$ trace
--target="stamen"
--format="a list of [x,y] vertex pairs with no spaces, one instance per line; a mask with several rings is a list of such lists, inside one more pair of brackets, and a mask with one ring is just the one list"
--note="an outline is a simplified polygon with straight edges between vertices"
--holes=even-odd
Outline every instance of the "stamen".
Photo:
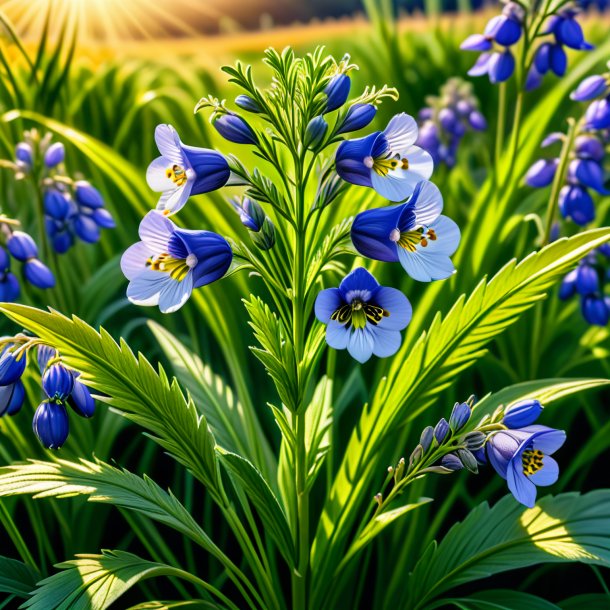
[[181,166],[174,164],[171,168],[167,168],[166,173],[166,177],[176,184],[176,186],[181,187],[186,183],[188,179],[187,174]]
[[355,299],[349,304],[344,304],[332,313],[331,320],[334,320],[348,327],[352,326],[357,329],[365,327],[368,322],[376,326],[384,317],[388,317],[391,314],[386,310],[378,306],[371,303],[364,302],[359,299]]
[[395,240],[397,228],[391,231],[389,238],[390,240],[395,242],[409,252],[415,252],[417,244],[424,248],[429,245],[429,241],[436,241],[438,237],[434,229],[425,229],[421,226],[420,228],[405,232],[400,233],[399,238]]
[[190,268],[186,259],[176,259],[172,257],[167,253],[163,253],[155,258],[149,258],[146,263],[146,266],[151,270],[165,273],[169,273],[172,278],[178,281],[182,281],[189,272]]
[[[372,168],[378,175],[382,176],[386,176],[389,172],[397,167],[399,162],[396,158],[387,158],[380,157],[373,159],[373,163]],[[365,166],[366,164],[366,158],[365,160]]]
[[531,449],[523,452],[522,457],[522,461],[523,473],[529,477],[539,471],[543,468],[543,459],[544,455],[542,451],[538,449]]

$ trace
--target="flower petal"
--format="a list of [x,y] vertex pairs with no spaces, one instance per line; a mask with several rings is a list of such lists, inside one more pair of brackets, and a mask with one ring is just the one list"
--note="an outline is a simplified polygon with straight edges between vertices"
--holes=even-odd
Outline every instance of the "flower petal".
[[395,244],[389,238],[391,231],[398,227],[398,219],[404,206],[386,206],[386,207],[367,210],[357,215],[353,222],[351,230],[351,238],[354,245],[360,254],[373,259],[388,262],[398,262]]
[[374,340],[372,334],[369,329],[365,327],[362,329],[355,329],[350,333],[347,346],[348,351],[353,358],[359,362],[363,363],[370,359],[374,348]]
[[422,248],[417,248],[415,252],[410,252],[399,246],[397,246],[398,257],[401,264],[409,276],[418,281],[424,282],[445,279],[451,276],[454,272],[455,268],[449,256],[440,252],[427,252]]
[[382,358],[392,356],[399,350],[402,340],[400,332],[396,330],[388,330],[378,326],[370,328],[370,332],[373,338],[373,354],[378,357]]
[[349,329],[335,320],[330,320],[326,329],[326,341],[329,346],[334,349],[341,350],[346,349],[348,345],[350,334]]
[[130,301],[136,305],[149,306],[158,305],[160,294],[169,281],[175,281],[168,274],[147,269],[143,271],[129,283],[127,290],[127,296]]
[[[436,185],[426,180],[419,183],[415,190],[412,198],[408,203],[415,214],[415,226],[427,226],[432,224],[439,216],[443,208],[443,198],[441,193]],[[401,227],[401,230],[406,230]]]
[[154,253],[148,245],[144,242],[137,242],[128,248],[122,255],[120,264],[122,272],[128,280],[134,280],[142,271],[146,269],[146,262]]
[[193,269],[193,285],[195,289],[222,278],[231,265],[233,253],[227,240],[222,236],[210,231],[201,231],[177,229],[176,234],[184,243],[188,252],[195,255],[197,259],[197,263]]
[[176,228],[174,223],[165,216],[153,210],[148,212],[141,221],[139,227],[139,235],[142,241],[146,243],[156,255],[167,251],[168,243]]
[[535,431],[535,435],[532,437],[534,450],[535,449],[541,450],[545,455],[551,455],[561,447],[565,443],[566,437],[566,433],[562,430],[557,430],[543,426],[532,425],[523,430],[541,429],[539,431]]
[[184,207],[190,196],[193,186],[193,182],[188,181],[181,187],[177,187],[172,190],[165,191],[158,201],[156,208],[159,211],[165,212],[173,214],[177,212]]
[[176,164],[182,167],[185,165],[185,161],[182,151],[182,145],[179,137],[175,129],[170,125],[161,124],[156,127],[155,132],[155,141],[162,156],[170,160],[171,164]]
[[192,293],[193,285],[193,273],[189,271],[182,281],[173,280],[166,283],[160,294],[159,303],[159,308],[162,313],[171,313],[181,308],[186,302]]
[[543,468],[534,474],[529,476],[529,479],[537,486],[548,486],[553,484],[557,481],[559,474],[559,467],[556,461],[552,458],[545,455],[543,459]]
[[384,176],[379,175],[373,170],[370,171],[370,177],[373,189],[381,196],[391,201],[396,202],[403,201],[413,193],[416,186],[423,178],[419,175],[409,170],[396,170]]
[[412,307],[406,296],[399,290],[394,288],[381,286],[375,293],[373,297],[374,303],[379,306],[388,311],[390,315],[382,319],[377,326],[377,328],[398,331],[404,329],[409,323],[412,317]]
[[341,291],[337,288],[330,288],[321,291],[318,295],[315,302],[315,314],[317,319],[321,322],[327,324],[330,322],[331,316],[338,308],[342,306],[344,302],[341,296]]
[[355,269],[344,278],[340,284],[339,289],[343,298],[345,299],[346,295],[351,292],[369,292],[372,294],[379,286],[379,284],[372,274],[362,267],[360,267]]
[[171,161],[168,158],[161,156],[151,162],[147,169],[146,178],[148,185],[153,191],[160,192],[164,192],[170,190],[174,190],[176,186],[171,179],[167,177],[167,169],[173,165]]
[[459,245],[461,235],[459,227],[454,221],[447,217],[442,215],[435,221],[428,226],[428,229],[434,230],[437,240],[428,240],[428,244],[425,248],[420,245],[416,246],[418,251],[423,255],[432,254],[436,255],[441,254],[449,256],[453,254]]
[[518,501],[531,509],[535,504],[537,491],[536,486],[522,471],[521,466],[521,458],[519,455],[518,459],[512,460],[507,470],[507,481],[508,487],[511,492]]
[[413,117],[405,113],[401,113],[396,115],[391,119],[383,133],[387,141],[392,156],[397,154],[403,157],[407,150],[417,141],[418,131],[417,123]]
[[370,156],[375,142],[381,132],[375,132],[367,137],[343,141],[337,149],[335,160],[337,174],[344,180],[352,184],[370,187],[372,186],[370,176],[371,172],[369,167],[364,164],[364,159]]

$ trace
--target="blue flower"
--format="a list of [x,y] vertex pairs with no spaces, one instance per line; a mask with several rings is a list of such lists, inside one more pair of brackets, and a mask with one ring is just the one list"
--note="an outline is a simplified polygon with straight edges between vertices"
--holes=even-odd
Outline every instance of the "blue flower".
[[241,144],[256,144],[257,140],[256,136],[252,129],[244,119],[238,115],[233,113],[227,113],[216,118],[213,123],[214,127],[222,137],[231,142]]
[[53,274],[50,269],[37,258],[31,258],[24,263],[23,268],[24,276],[27,281],[34,286],[41,289],[47,289],[55,286],[55,279]]
[[610,297],[599,296],[595,295],[590,295],[582,298],[581,303],[581,311],[584,318],[590,325],[606,326],[610,320]]
[[53,187],[52,187],[45,190],[43,197],[45,214],[56,220],[65,220],[69,215],[73,209],[68,195]]
[[58,449],[62,447],[66,440],[69,434],[69,424],[68,415],[65,406],[61,403],[45,401],[38,406],[33,419],[33,430],[39,440],[46,449]]
[[506,409],[502,422],[508,429],[516,429],[531,425],[536,421],[541,414],[543,410],[541,403],[537,400],[531,399],[526,399],[513,404]]
[[431,176],[433,169],[433,160],[429,153],[414,145],[418,135],[417,123],[411,116],[402,113],[393,117],[383,132],[375,132],[366,137],[342,142],[336,153],[336,171],[342,179],[350,183],[373,188],[382,196],[392,201],[401,201],[412,194],[418,182]]
[[127,296],[134,304],[149,306],[158,305],[161,311],[165,313],[176,311],[188,300],[193,289],[203,286],[221,278],[229,268],[232,260],[232,251],[227,241],[221,236],[209,231],[196,231],[180,229],[164,215],[152,210],[141,221],[139,230],[141,241],[131,246],[122,256],[121,267],[124,274],[130,282],[127,291]]
[[243,197],[241,200],[237,198],[231,199],[230,202],[233,207],[238,214],[243,225],[251,231],[256,232],[260,231],[265,220],[265,214],[261,206],[254,200],[248,197]]
[[445,439],[450,430],[449,424],[445,418],[441,418],[434,428],[434,435],[436,440],[438,444],[441,444]]
[[32,237],[27,233],[20,231],[13,231],[7,241],[7,247],[11,255],[16,259],[23,262],[38,256],[38,248]]
[[155,191],[163,193],[157,205],[157,209],[167,214],[174,214],[183,207],[190,196],[215,190],[225,185],[230,178],[230,171],[226,159],[216,151],[184,145],[173,127],[169,125],[158,125],[155,131],[155,140],[162,156],[154,160],[149,166],[147,172],[147,181],[150,187]]
[[550,28],[558,43],[573,49],[580,50],[590,50],[594,47],[585,41],[582,28],[575,18],[578,13],[575,9],[566,9],[552,19]]
[[34,153],[31,144],[25,142],[21,142],[16,145],[15,152],[15,156],[17,163],[22,170],[28,170],[33,166]]
[[63,143],[56,142],[50,146],[46,151],[44,157],[44,162],[47,168],[53,168],[63,162],[65,157],[65,149]]
[[525,181],[530,187],[539,188],[547,186],[551,184],[554,178],[559,162],[559,158],[554,158],[550,159],[540,159],[534,163],[528,171],[525,177]]
[[18,280],[10,271],[10,257],[4,248],[0,247],[0,302],[13,302],[20,296],[20,288]]
[[100,192],[88,182],[81,179],[74,184],[75,196],[77,202],[80,206],[84,206],[90,208],[100,208],[104,206],[104,201]]
[[451,431],[455,433],[465,426],[470,418],[471,414],[471,407],[466,403],[455,403],[449,420],[449,424]]
[[74,378],[72,372],[61,363],[57,362],[46,369],[42,377],[42,387],[49,399],[56,401],[62,401],[66,400],[73,390],[74,386]]
[[513,45],[521,38],[522,32],[522,24],[515,13],[505,14],[506,10],[502,14],[494,17],[489,21],[484,31],[484,36],[488,39],[495,41],[498,44],[507,47]]
[[363,255],[373,259],[388,262],[399,262],[410,276],[419,281],[427,281],[444,279],[452,275],[455,270],[450,258],[457,248],[460,240],[460,229],[450,218],[441,215],[443,201],[439,189],[432,183],[425,181],[418,184],[411,198],[404,204],[368,210],[357,215],[352,225],[351,234],[352,241],[357,250]]
[[236,96],[235,101],[236,105],[243,109],[253,113],[259,113],[261,112],[260,108],[255,100],[249,96],[244,94]]
[[610,128],[610,96],[593,101],[589,106],[585,114],[585,119],[586,127],[590,129],[601,130]]
[[19,379],[14,383],[0,387],[0,417],[4,415],[14,415],[19,412],[23,404],[25,397],[25,390],[23,382]]
[[369,125],[376,115],[377,109],[373,104],[368,104],[358,103],[351,106],[336,133],[339,134],[357,131]]
[[583,101],[590,101],[600,96],[606,92],[608,88],[608,81],[606,77],[599,75],[593,75],[585,78],[570,95],[571,99],[582,102]]
[[88,388],[83,383],[78,380],[79,373],[73,372],[74,379],[74,383],[72,391],[66,401],[67,404],[80,416],[86,418],[92,417],[95,411],[95,402]]
[[307,148],[314,149],[318,147],[321,144],[328,129],[328,124],[323,116],[316,116],[308,124],[306,128],[303,143]]
[[0,358],[0,386],[9,385],[21,378],[26,366],[26,356],[23,350],[18,351],[11,346],[4,347],[4,349]]
[[559,208],[562,215],[565,219],[570,219],[576,224],[580,226],[584,226],[595,220],[595,207],[592,197],[586,189],[579,185],[566,185],[561,190],[559,196]]
[[349,76],[344,73],[339,73],[332,77],[326,86],[323,92],[326,96],[326,100],[324,114],[335,110],[344,104],[348,98],[351,86],[351,81]]
[[318,294],[315,304],[315,314],[319,321],[327,325],[326,332],[326,340],[329,346],[337,350],[347,349],[350,355],[360,363],[366,362],[373,354],[379,357],[387,357],[393,355],[399,349],[401,342],[401,331],[409,324],[412,314],[412,307],[404,294],[397,289],[381,286],[365,268],[357,268],[346,276],[338,287],[323,290]]
[[506,480],[510,491],[519,502],[530,508],[535,505],[538,486],[548,486],[556,482],[559,472],[558,463],[550,456],[564,444],[566,436],[565,432],[539,425],[532,425],[520,429],[500,431],[491,434],[486,444],[488,458],[497,473]]

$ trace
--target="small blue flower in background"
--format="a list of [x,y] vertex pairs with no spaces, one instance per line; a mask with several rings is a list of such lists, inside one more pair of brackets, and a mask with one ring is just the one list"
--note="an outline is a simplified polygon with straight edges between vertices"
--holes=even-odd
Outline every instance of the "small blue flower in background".
[[65,156],[65,146],[61,143],[57,142],[50,145],[46,151],[44,157],[44,162],[47,168],[53,168],[60,164],[64,162]]
[[[28,234],[22,231],[12,231],[9,236],[6,243],[7,248],[12,257],[23,263],[22,268],[23,274],[27,282],[38,288],[45,289],[51,288],[55,286],[55,279],[51,270],[38,259],[38,248],[32,237]],[[15,282],[11,280],[13,286]]]
[[387,357],[397,353],[401,343],[401,331],[409,324],[412,314],[412,308],[406,296],[397,289],[381,286],[365,268],[357,268],[346,276],[337,288],[324,289],[318,294],[315,304],[315,314],[318,320],[326,325],[326,341],[330,347],[340,350],[347,349],[350,355],[360,363],[364,363],[373,355],[380,357]]
[[392,201],[401,201],[412,194],[418,182],[431,176],[434,164],[431,155],[419,147],[414,145],[418,136],[418,128],[415,120],[404,112],[393,117],[383,132],[375,132],[366,137],[342,142],[336,152],[336,170],[340,177],[349,183],[372,188],[384,197]]
[[141,241],[129,247],[121,258],[121,269],[130,282],[127,291],[128,299],[135,304],[150,306],[158,305],[163,314],[173,312],[182,307],[191,295],[192,290],[220,279],[229,269],[232,259],[232,251],[226,239],[214,232],[179,229],[167,216],[152,210],[141,221],[139,231]]
[[610,264],[610,244],[605,244],[582,259],[577,268],[566,275],[560,287],[559,298],[563,300],[569,299],[575,295],[579,295],[581,314],[588,324],[599,326],[606,326],[610,320],[610,297],[606,293],[606,286],[609,280]]
[[502,430],[489,435],[485,447],[489,461],[500,476],[506,480],[510,491],[519,502],[530,508],[534,506],[537,493],[537,487],[551,485],[557,481],[559,473],[558,463],[550,456],[564,444],[566,437],[565,432],[540,425],[532,425],[517,429]]
[[10,270],[11,258],[4,248],[0,247],[0,301],[5,302],[13,302],[20,296],[20,286],[18,281],[14,274]]
[[32,145],[26,142],[21,142],[16,145],[15,154],[16,163],[20,171],[25,174],[31,169],[34,161],[34,153]]
[[10,416],[16,415],[21,410],[25,397],[25,388],[22,381],[20,379],[11,384],[0,386],[0,417],[6,414]]
[[147,172],[147,181],[151,189],[162,193],[156,208],[166,214],[174,214],[184,206],[191,195],[195,195],[215,190],[225,185],[231,176],[227,160],[219,153],[213,150],[184,145],[172,125],[158,125],[155,131],[155,140],[161,156],[154,160],[149,166]]
[[505,411],[502,422],[508,429],[516,429],[525,427],[535,423],[543,411],[543,407],[538,400],[531,399],[527,399],[510,405]]
[[420,125],[418,138],[416,144],[431,154],[435,164],[443,163],[450,168],[454,166],[456,162],[457,150],[461,140],[468,131],[484,131],[487,127],[487,123],[484,117],[478,109],[478,101],[474,95],[471,84],[459,78],[451,78],[441,87],[439,96],[430,96],[426,98],[428,106],[422,109],[419,114]]
[[306,128],[303,143],[307,148],[316,149],[323,141],[328,129],[328,124],[323,116],[316,116],[308,124]]
[[460,243],[460,228],[449,218],[441,215],[443,200],[440,191],[433,183],[422,181],[417,186],[411,198],[403,204],[367,210],[357,215],[352,225],[351,234],[352,241],[358,252],[369,258],[387,262],[400,262],[407,273],[416,280],[425,282],[449,277],[456,271],[450,258]]

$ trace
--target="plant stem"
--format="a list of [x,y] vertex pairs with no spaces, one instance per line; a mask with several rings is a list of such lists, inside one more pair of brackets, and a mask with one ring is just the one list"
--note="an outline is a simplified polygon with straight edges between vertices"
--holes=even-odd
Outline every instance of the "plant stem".
[[561,186],[564,182],[570,155],[576,135],[578,123],[572,118],[568,118],[569,127],[567,136],[563,143],[558,167],[553,181],[551,193],[548,203],[546,218],[545,231],[542,240],[542,246],[549,244],[553,222],[556,212]]

